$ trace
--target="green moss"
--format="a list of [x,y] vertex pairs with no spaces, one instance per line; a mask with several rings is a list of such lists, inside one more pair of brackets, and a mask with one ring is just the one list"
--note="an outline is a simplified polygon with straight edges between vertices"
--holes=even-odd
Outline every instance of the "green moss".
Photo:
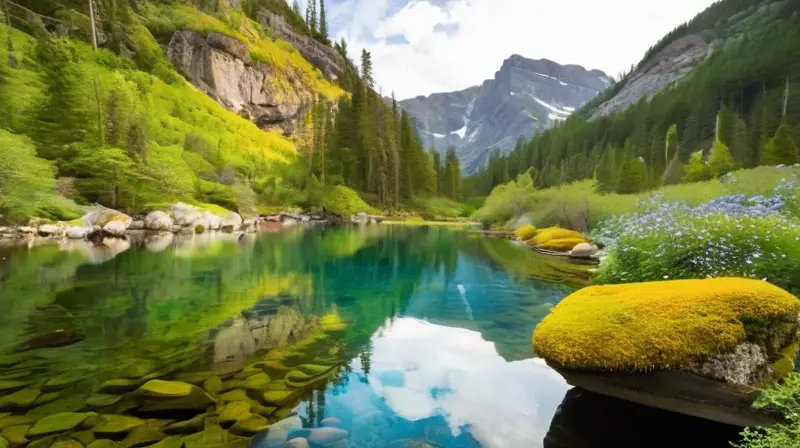
[[[761,342],[786,331],[785,324],[796,328],[796,318],[800,309],[800,301],[787,292],[766,282],[739,278],[701,279],[587,287],[571,295],[558,304],[534,331],[533,344],[535,351],[549,362],[565,368],[588,370],[623,371],[644,371],[685,368],[696,361],[717,353],[729,351],[742,342],[749,341]],[[756,331],[748,322],[770,323]]]

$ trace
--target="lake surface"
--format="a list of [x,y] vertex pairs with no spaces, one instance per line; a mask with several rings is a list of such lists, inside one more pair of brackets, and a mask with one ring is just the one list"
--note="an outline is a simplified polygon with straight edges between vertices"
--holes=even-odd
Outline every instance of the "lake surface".
[[[530,340],[533,329],[557,302],[588,281],[587,267],[533,253],[510,242],[458,231],[385,225],[342,229],[296,228],[270,234],[141,235],[128,241],[108,240],[101,247],[84,242],[39,243],[0,250],[0,436],[11,439],[43,418],[63,411],[135,416],[154,429],[148,440],[135,430],[93,435],[141,447],[165,438],[203,442],[192,446],[239,446],[257,431],[238,423],[233,427],[214,411],[195,428],[166,426],[205,414],[204,405],[177,405],[170,400],[154,402],[135,389],[152,379],[186,382],[206,390],[224,415],[225,404],[241,402],[269,422],[301,421],[287,436],[307,436],[314,446],[359,447],[487,447],[725,446],[738,430],[571,389],[559,375],[533,356]],[[249,442],[254,446],[283,446],[268,433],[258,432]],[[57,434],[78,440],[82,428],[75,427]],[[339,428],[338,432],[312,432],[323,426]]]

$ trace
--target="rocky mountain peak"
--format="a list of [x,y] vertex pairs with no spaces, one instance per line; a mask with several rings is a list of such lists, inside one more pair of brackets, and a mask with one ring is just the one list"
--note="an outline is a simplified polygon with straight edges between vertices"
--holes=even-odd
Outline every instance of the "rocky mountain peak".
[[519,138],[528,138],[535,133],[564,120],[575,110],[607,88],[612,80],[600,70],[589,70],[577,65],[562,65],[547,59],[529,59],[515,54],[505,60],[493,78],[485,81],[481,85],[455,92],[441,93],[404,100],[399,103],[414,119],[423,142],[443,153],[451,146],[456,148],[465,172],[470,173],[482,165],[493,150],[509,151]]

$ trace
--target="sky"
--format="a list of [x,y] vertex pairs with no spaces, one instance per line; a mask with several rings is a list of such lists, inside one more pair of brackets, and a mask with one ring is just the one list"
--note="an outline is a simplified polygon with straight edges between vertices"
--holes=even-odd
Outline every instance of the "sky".
[[[346,38],[351,56],[357,61],[363,47],[372,53],[375,79],[384,96],[394,91],[398,99],[464,89],[492,78],[504,60],[514,54],[534,59],[546,58],[562,64],[577,64],[589,69],[600,69],[613,77],[639,61],[647,49],[668,32],[709,6],[713,0],[604,0],[395,0],[326,0],[331,36],[337,39]],[[299,0],[303,9],[308,0]]]

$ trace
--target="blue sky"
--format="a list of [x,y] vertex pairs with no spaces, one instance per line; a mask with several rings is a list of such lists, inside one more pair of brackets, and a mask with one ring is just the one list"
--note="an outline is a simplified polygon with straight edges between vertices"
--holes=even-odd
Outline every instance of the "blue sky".
[[[536,59],[547,58],[563,64],[578,64],[590,69],[600,69],[613,76],[639,61],[646,50],[677,25],[688,20],[711,4],[711,0],[555,0],[327,0],[331,33],[336,38],[346,38],[354,60],[363,47],[372,52],[377,83],[386,95],[394,91],[399,99],[439,92],[460,90],[493,77],[505,59],[514,54]],[[300,0],[304,8],[307,0]]]

